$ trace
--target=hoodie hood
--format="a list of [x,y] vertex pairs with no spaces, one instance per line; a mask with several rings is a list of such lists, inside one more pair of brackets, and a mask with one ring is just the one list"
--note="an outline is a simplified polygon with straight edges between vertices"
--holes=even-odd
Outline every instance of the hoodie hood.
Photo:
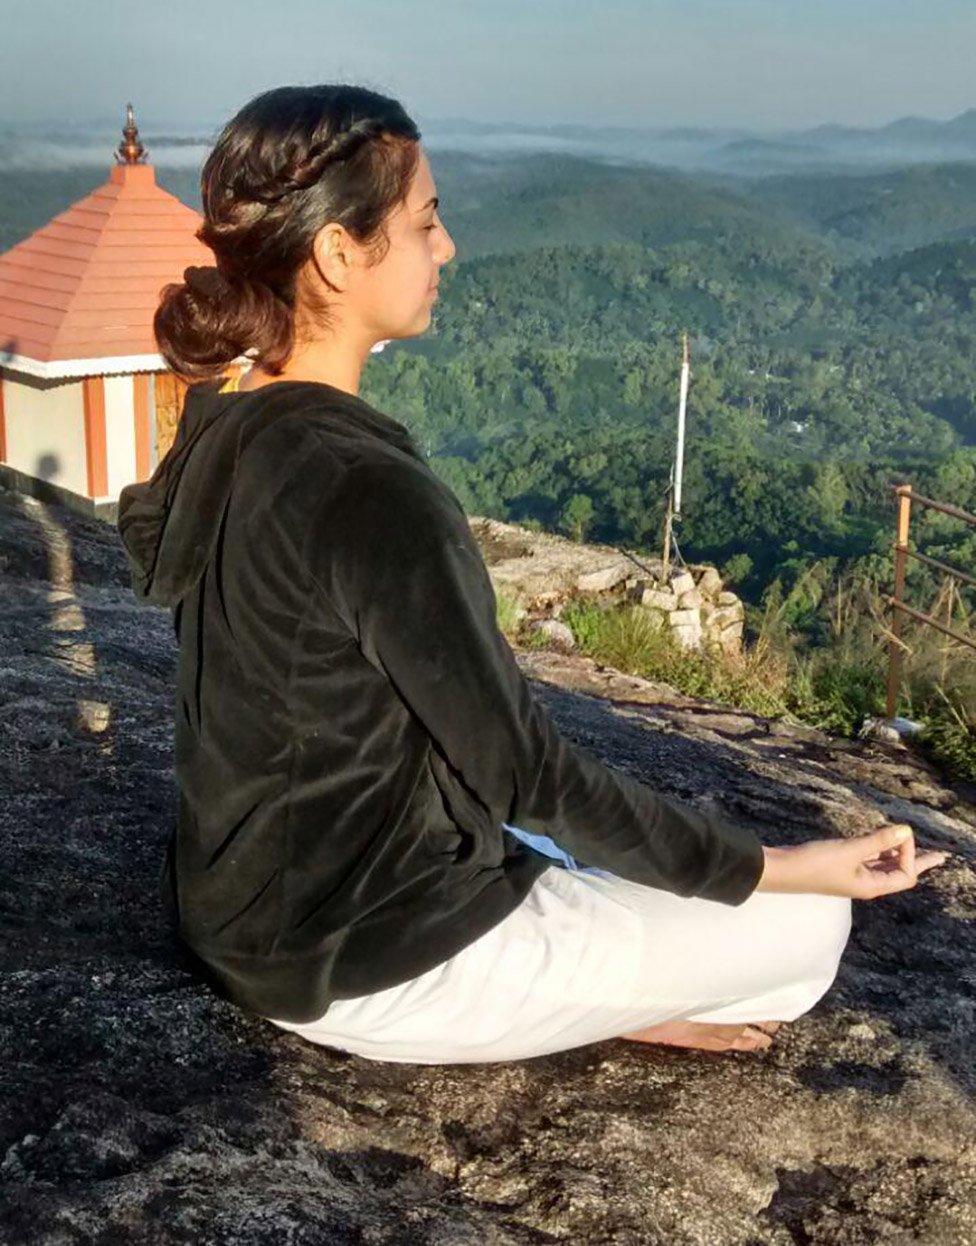
[[149,480],[126,485],[119,493],[117,527],[128,558],[133,592],[139,598],[158,605],[174,606],[191,590],[203,574],[214,550],[233,487],[240,455],[253,436],[274,416],[303,410],[322,415],[352,431],[383,438],[414,457],[424,461],[408,429],[355,396],[325,383],[300,381],[275,382],[252,391],[220,393],[221,380],[197,383],[188,388],[174,441]]

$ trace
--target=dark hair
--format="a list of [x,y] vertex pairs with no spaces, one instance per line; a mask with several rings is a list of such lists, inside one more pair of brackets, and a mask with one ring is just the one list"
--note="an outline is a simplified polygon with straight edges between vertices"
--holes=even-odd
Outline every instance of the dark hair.
[[[278,87],[255,96],[224,126],[202,169],[201,184],[204,220],[195,236],[214,252],[216,266],[186,268],[183,282],[164,286],[152,325],[160,352],[176,374],[189,379],[216,378],[232,360],[247,352],[266,371],[279,375],[294,346],[297,276],[312,253],[314,237],[327,222],[339,221],[366,250],[371,263],[379,262],[389,247],[385,218],[406,197],[419,157],[419,129],[396,100],[350,84]],[[328,305],[319,299],[312,310],[319,322],[329,324]]]

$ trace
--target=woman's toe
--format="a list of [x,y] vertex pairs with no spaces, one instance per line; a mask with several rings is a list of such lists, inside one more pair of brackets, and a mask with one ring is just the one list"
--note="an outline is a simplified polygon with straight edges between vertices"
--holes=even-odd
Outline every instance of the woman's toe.
[[733,1047],[739,1050],[749,1050],[768,1049],[772,1044],[772,1037],[761,1029],[750,1025],[745,1027],[741,1035],[734,1040]]

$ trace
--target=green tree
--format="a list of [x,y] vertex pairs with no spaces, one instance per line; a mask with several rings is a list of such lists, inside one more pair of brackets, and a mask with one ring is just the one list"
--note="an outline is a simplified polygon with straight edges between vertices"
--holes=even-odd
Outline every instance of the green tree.
[[574,493],[564,507],[561,516],[561,520],[564,530],[568,531],[574,541],[581,542],[592,521],[594,510],[593,502],[589,495],[581,493]]

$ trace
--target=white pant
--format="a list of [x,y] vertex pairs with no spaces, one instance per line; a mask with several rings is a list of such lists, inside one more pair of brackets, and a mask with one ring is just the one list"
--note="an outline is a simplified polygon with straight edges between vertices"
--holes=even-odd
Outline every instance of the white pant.
[[405,983],[365,996],[335,1001],[320,1020],[302,1024],[269,1020],[309,1040],[377,1060],[429,1064],[519,1060],[600,1041],[671,1019],[729,1022],[794,1019],[814,1006],[833,983],[851,928],[851,900],[838,896],[755,892],[738,907],[696,897],[684,898],[603,872],[577,872],[554,864],[538,878],[520,906],[478,939],[445,962]]

